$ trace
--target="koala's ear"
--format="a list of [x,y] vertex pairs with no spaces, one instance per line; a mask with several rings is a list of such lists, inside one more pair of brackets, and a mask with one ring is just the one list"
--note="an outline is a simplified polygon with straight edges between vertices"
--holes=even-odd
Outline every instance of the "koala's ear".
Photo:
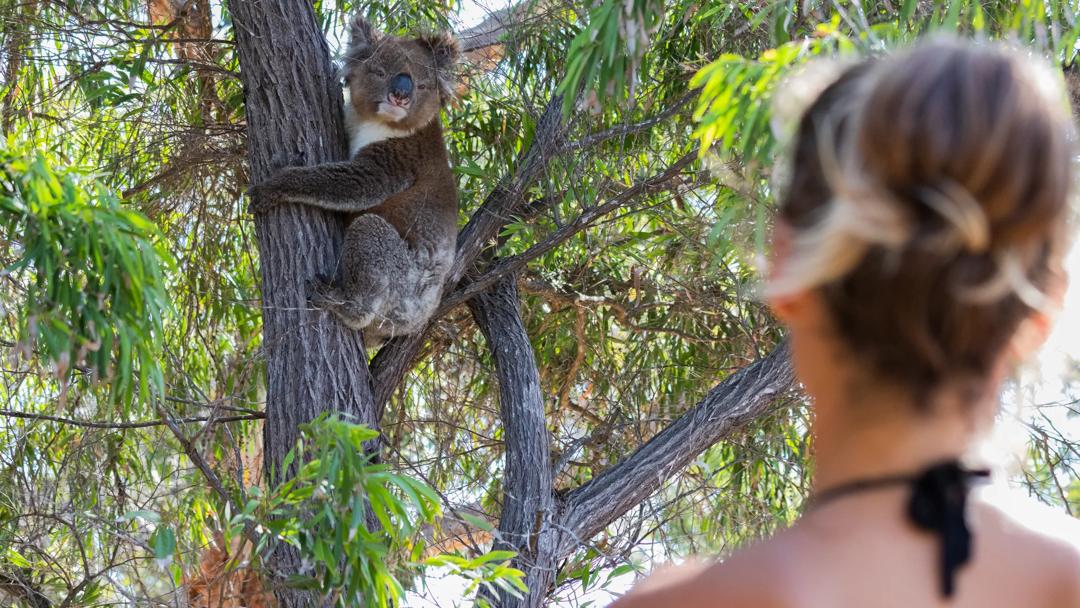
[[457,39],[450,33],[440,33],[438,34],[429,34],[420,36],[417,40],[420,44],[430,49],[434,59],[441,97],[444,103],[455,98],[455,85],[456,77],[454,69],[460,55],[460,45]]
[[436,68],[440,70],[450,70],[458,60],[460,53],[460,45],[458,41],[452,34],[444,32],[436,34],[425,34],[418,38],[418,42],[430,49],[435,59]]
[[358,58],[370,54],[373,46],[382,35],[376,30],[375,30],[364,16],[358,13],[354,16],[350,26],[350,40],[347,54],[351,57]]

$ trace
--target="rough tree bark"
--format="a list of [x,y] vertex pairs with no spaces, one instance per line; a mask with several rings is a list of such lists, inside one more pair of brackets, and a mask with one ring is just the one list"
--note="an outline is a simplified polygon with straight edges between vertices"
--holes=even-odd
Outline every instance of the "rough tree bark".
[[504,427],[505,467],[501,516],[494,548],[517,551],[516,565],[525,571],[529,592],[519,600],[502,590],[498,599],[499,606],[540,606],[554,579],[556,538],[551,523],[556,515],[549,441],[540,378],[531,344],[520,315],[516,278],[510,274],[468,302],[473,316],[486,339],[495,362],[499,387],[500,417]]
[[[340,217],[307,206],[283,205],[254,218],[261,263],[264,325],[263,339],[268,378],[264,446],[264,470],[272,477],[282,474],[277,468],[298,437],[298,425],[330,410],[342,412],[374,427],[377,423],[366,356],[360,332],[351,331],[326,314],[312,309],[306,303],[305,281],[319,272],[331,272],[337,263],[343,231]],[[309,0],[230,0],[229,6],[234,22],[245,100],[251,182],[256,184],[281,166],[314,164],[343,159],[347,155],[341,115],[342,95],[335,77],[329,51]],[[295,572],[299,566],[295,553],[278,549],[271,567],[283,573]],[[279,592],[282,607],[312,604],[313,598],[308,594]]]

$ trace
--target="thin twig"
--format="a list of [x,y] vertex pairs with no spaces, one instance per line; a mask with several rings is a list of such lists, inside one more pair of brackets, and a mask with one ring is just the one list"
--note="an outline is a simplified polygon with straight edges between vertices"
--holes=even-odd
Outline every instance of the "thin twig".
[[565,144],[564,149],[572,151],[590,147],[614,138],[623,137],[646,130],[670,118],[678,113],[680,109],[700,94],[700,89],[692,89],[679,98],[672,106],[657,114],[640,122],[632,124],[618,125],[602,131],[586,136],[581,139]]
[[575,302],[575,334],[577,341],[575,357],[570,365],[559,392],[558,401],[560,409],[565,408],[569,400],[569,395],[578,371],[585,358],[585,308],[581,305]]
[[[166,420],[133,422],[127,423],[118,423],[72,419],[49,415],[15,411],[11,410],[0,410],[0,416],[4,417],[54,422],[84,428],[107,429],[131,429],[146,428],[167,425],[171,422],[178,424],[200,423],[209,421],[211,417],[195,417],[178,419],[174,421]],[[221,423],[265,419],[265,413],[259,412],[253,414],[213,418],[213,423]]]
[[[185,454],[200,471],[218,496],[231,508],[233,513],[238,514],[243,512],[243,505],[239,504],[229,493],[218,476],[181,429],[177,421],[173,420],[164,406],[159,406],[159,412],[164,423],[172,432]],[[254,546],[258,546],[254,524],[249,520],[244,523],[244,537]]]

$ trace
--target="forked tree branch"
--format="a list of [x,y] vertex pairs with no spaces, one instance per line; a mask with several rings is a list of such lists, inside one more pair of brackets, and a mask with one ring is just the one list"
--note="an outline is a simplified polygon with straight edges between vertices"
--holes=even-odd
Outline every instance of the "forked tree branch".
[[550,450],[541,383],[534,353],[521,317],[515,277],[508,275],[468,302],[469,307],[487,342],[495,363],[499,389],[500,416],[504,430],[505,462],[502,509],[495,548],[511,550],[519,553],[512,564],[526,573],[525,581],[530,590],[522,599],[502,591],[498,603],[499,607],[540,607],[554,580],[555,569],[554,550],[558,541],[552,523],[556,518]]
[[645,443],[631,455],[558,500],[551,492],[553,475],[547,455],[548,433],[540,399],[533,387],[539,387],[539,379],[529,380],[536,363],[517,311],[516,291],[511,291],[512,277],[504,278],[469,303],[495,358],[500,388],[500,407],[506,432],[507,477],[504,486],[504,502],[499,532],[501,541],[521,554],[515,565],[526,572],[530,588],[545,590],[538,596],[531,592],[525,601],[502,597],[499,606],[538,607],[551,588],[549,575],[562,559],[566,559],[602,530],[664,486],[672,476],[709,448],[762,416],[794,386],[795,378],[786,341],[765,357],[736,372],[713,387],[699,403]]
[[[557,247],[604,216],[627,205],[641,196],[661,190],[697,157],[697,148],[688,152],[659,173],[636,183],[605,202],[587,209],[539,243],[522,253],[496,262],[481,275],[455,290],[450,291],[462,278],[469,267],[475,267],[476,259],[483,248],[514,215],[521,211],[525,189],[558,150],[561,129],[556,98],[550,102],[541,124],[534,146],[539,151],[526,153],[521,172],[507,181],[513,188],[497,187],[460,233],[457,259],[444,291],[445,295],[433,319],[437,319],[489,287],[503,277],[520,270],[529,262]],[[425,341],[426,329],[416,334],[393,340],[380,351],[372,363],[375,399],[380,412],[411,366]]]

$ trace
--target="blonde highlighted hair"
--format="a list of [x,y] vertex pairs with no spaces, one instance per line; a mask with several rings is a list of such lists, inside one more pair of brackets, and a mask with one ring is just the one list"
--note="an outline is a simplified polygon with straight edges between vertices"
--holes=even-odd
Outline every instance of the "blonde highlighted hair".
[[887,58],[850,67],[821,93],[802,116],[794,136],[790,179],[780,205],[780,219],[794,228],[791,253],[766,290],[772,297],[813,288],[821,291],[842,339],[882,375],[918,390],[931,390],[951,380],[984,378],[1023,318],[1046,303],[1043,290],[1063,255],[1072,178],[1073,138],[1071,116],[1059,79],[1044,65],[1019,52],[987,44],[937,38]]

